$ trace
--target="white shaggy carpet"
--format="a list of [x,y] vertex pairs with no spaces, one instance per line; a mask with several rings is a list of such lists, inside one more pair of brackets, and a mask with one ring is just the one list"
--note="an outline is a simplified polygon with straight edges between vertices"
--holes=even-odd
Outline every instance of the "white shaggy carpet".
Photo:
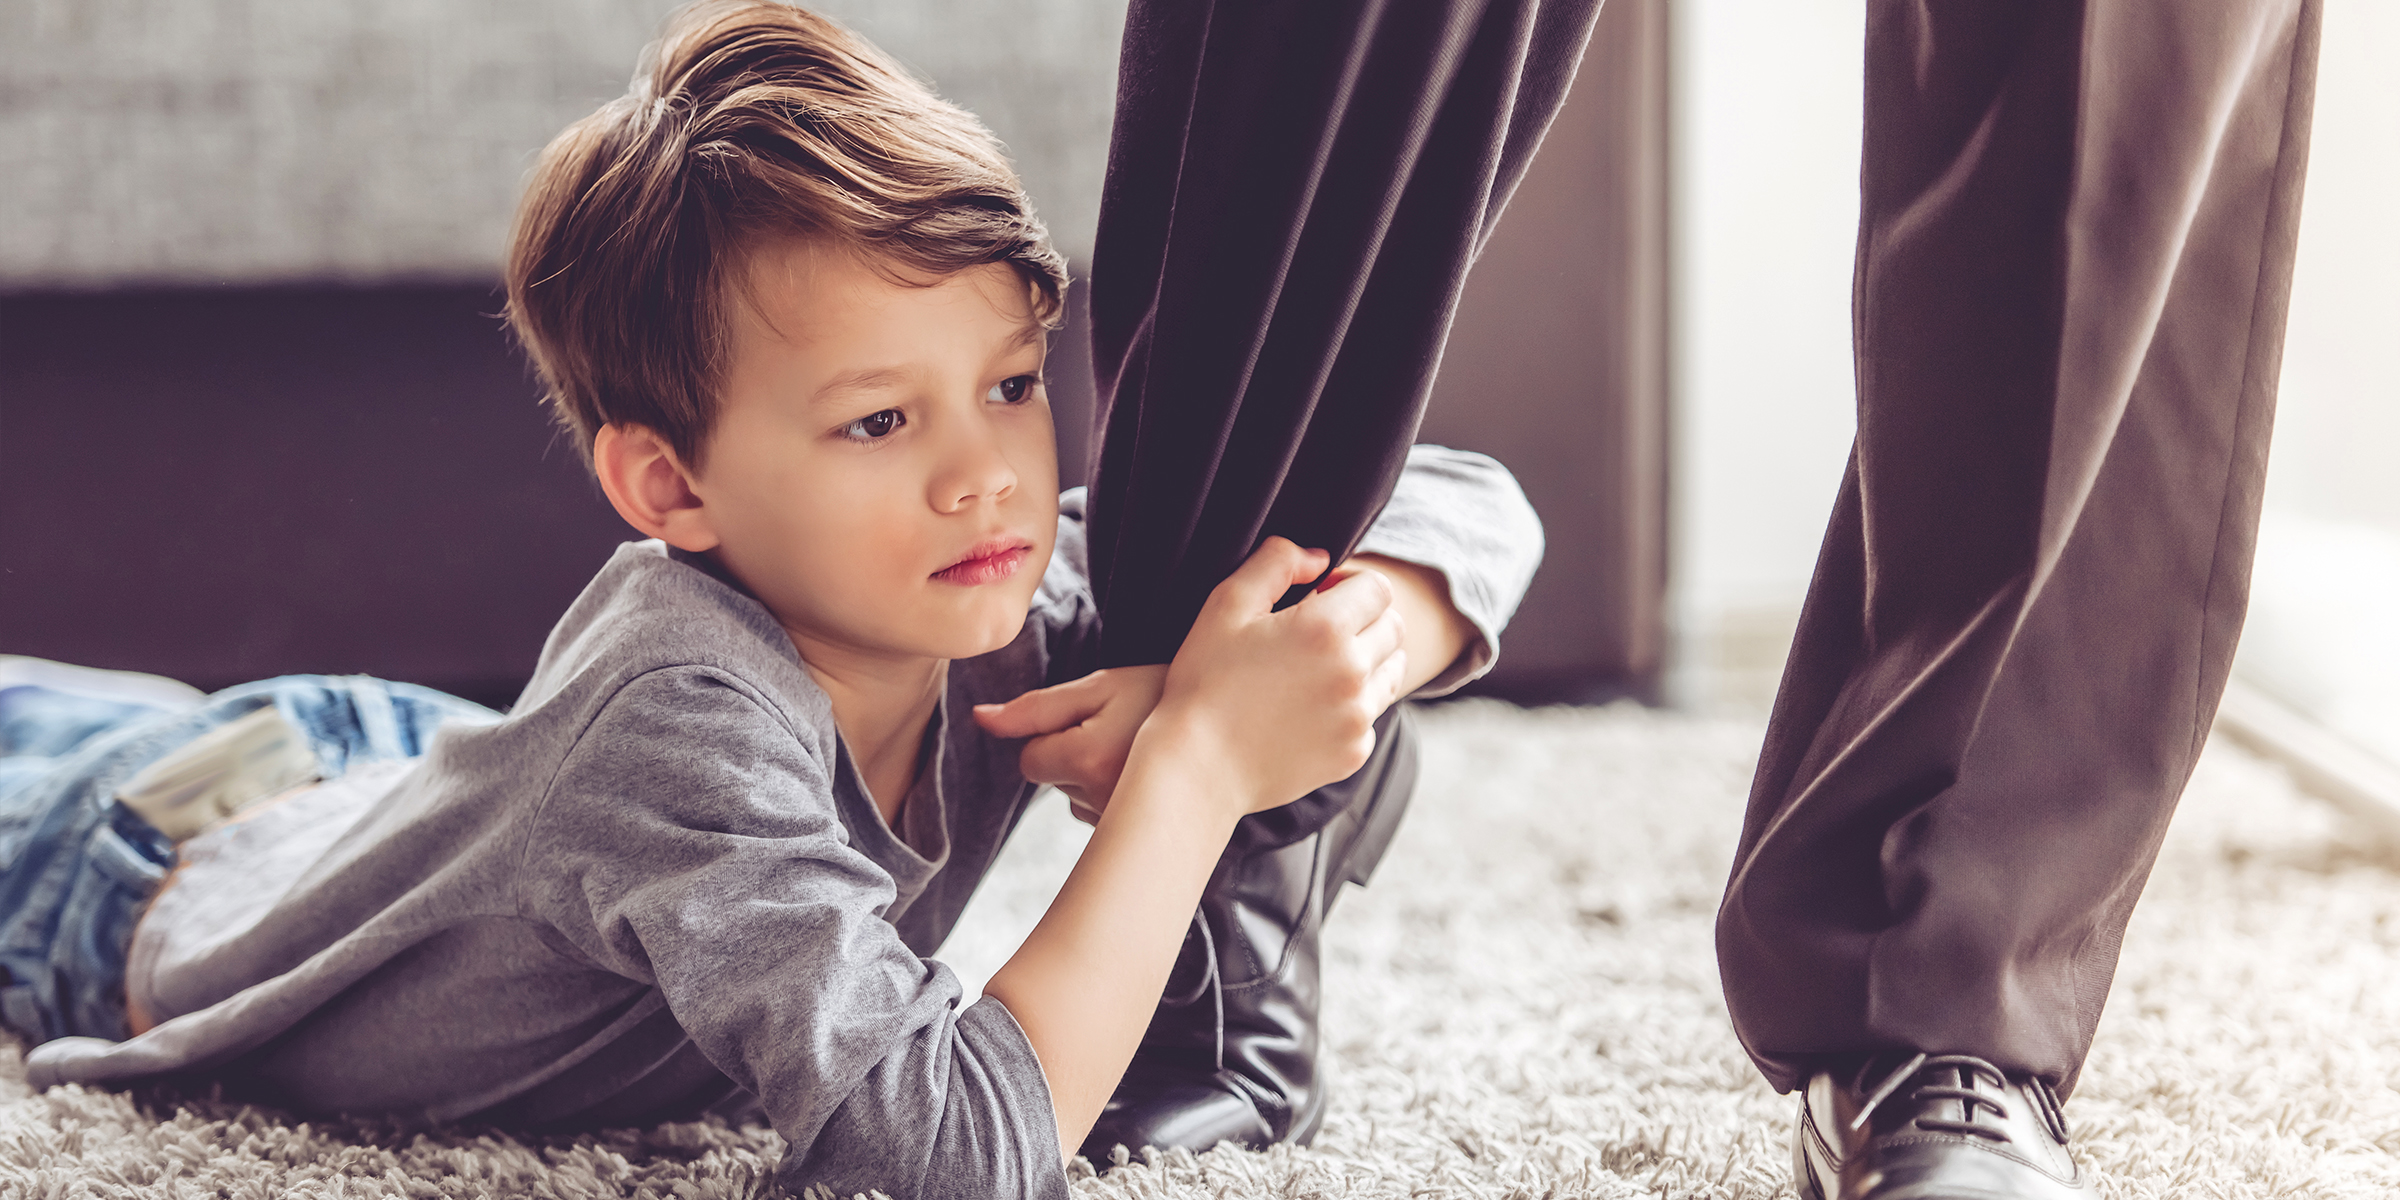
[[[1336,1094],[1314,1149],[1173,1155],[1074,1180],[1078,1198],[1768,1197],[1787,1194],[1789,1102],[1760,1083],[1727,1029],[1710,951],[1710,923],[1758,736],[1756,721],[1616,709],[1535,711],[1466,703],[1426,713],[1426,769],[1416,808],[1372,888],[1345,899],[1329,934],[1327,1029]],[[2204,758],[2127,940],[2127,954],[2081,1090],[2067,1108],[2081,1153],[2110,1197],[2400,1195],[2400,919],[2400,868],[2264,763],[2219,743]],[[163,1095],[130,1097],[72,1088],[29,1094],[16,1052],[0,1039],[0,1197],[746,1196],[764,1190],[781,1145],[771,1132],[698,1125],[543,1141],[462,1130],[417,1135],[370,1123],[302,1123],[268,1111]],[[1054,800],[1032,819],[946,955],[972,983],[1001,961],[1081,839]]]

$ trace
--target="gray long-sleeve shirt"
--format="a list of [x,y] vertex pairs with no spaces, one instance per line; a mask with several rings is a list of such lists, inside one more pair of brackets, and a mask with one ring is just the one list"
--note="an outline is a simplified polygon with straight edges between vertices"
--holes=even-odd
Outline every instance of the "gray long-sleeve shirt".
[[[966,1007],[952,972],[930,959],[1035,790],[1017,771],[1018,743],[984,736],[965,710],[1089,671],[1096,619],[1085,569],[1081,495],[1067,494],[1055,551],[1020,637],[996,653],[954,662],[928,736],[928,759],[893,831],[876,810],[836,729],[830,706],[773,616],[752,598],[656,542],[621,547],[553,631],[524,698],[497,724],[445,728],[423,759],[362,769],[183,845],[181,873],[144,920],[130,952],[129,992],[161,1024],[126,1043],[61,1038],[27,1056],[33,1083],[121,1083],[169,1073],[206,1072],[241,1092],[305,1111],[377,1112],[533,1126],[638,1124],[699,1113],[764,1113],[788,1142],[785,1181],[907,1196],[1066,1195],[1048,1088],[1032,1048],[1006,1009],[988,997]],[[1483,671],[1540,555],[1540,528],[1507,473],[1484,457],[1418,446],[1392,500],[1358,549],[1440,568],[1481,640],[1427,691],[1443,691]]]

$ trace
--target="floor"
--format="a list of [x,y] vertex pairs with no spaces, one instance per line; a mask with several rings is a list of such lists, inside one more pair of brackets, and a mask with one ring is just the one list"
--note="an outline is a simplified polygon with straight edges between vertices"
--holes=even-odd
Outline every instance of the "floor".
[[[1761,1084],[1731,1035],[1717,989],[1708,933],[1759,731],[1754,716],[1703,717],[1632,708],[1525,710],[1479,701],[1431,710],[1420,798],[1374,885],[1345,899],[1329,930],[1326,1023],[1335,1105],[1314,1148],[1167,1156],[1073,1179],[1078,1198],[1770,1197],[1788,1194],[1790,1102]],[[2079,1153],[2108,1197],[2391,1196],[2400,1179],[2400,859],[2291,786],[2279,768],[2220,743],[2205,755],[2145,895],[2082,1088],[2067,1107]],[[416,1136],[373,1124],[314,1123],[189,1096],[127,1097],[70,1088],[28,1095],[14,1054],[0,1042],[0,1195],[739,1196],[752,1194],[781,1152],[771,1132],[697,1125],[543,1142],[462,1130]],[[1079,831],[1054,801],[1032,819],[943,956],[972,980],[999,963],[1072,857]]]

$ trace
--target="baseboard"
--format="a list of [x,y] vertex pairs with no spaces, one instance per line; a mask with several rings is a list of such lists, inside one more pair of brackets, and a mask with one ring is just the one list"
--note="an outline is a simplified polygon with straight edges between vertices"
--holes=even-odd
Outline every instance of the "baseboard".
[[2237,677],[2229,682],[2216,714],[2215,729],[2243,747],[2284,765],[2302,790],[2324,799],[2400,845],[2400,766],[2359,745],[2274,696]]

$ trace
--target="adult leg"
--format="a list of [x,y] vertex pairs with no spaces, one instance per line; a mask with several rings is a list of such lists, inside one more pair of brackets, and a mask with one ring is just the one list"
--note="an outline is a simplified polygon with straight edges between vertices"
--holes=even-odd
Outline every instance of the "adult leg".
[[[1118,107],[1092,280],[1093,354],[1108,416],[1092,503],[1092,567],[1107,665],[1169,660],[1209,591],[1269,533],[1346,555],[1389,495],[1417,426],[1465,273],[1563,97],[1598,10],[1597,0],[1281,0],[1269,3],[1136,0],[1128,17]],[[1352,780],[1246,822],[1203,906],[1206,1002],[1166,1008],[1089,1145],[1210,1144],[1226,1136],[1254,1145],[1312,1134],[1323,1093],[1313,1085],[1315,917],[1321,902],[1254,902],[1244,897],[1311,895],[1321,831],[1385,790]],[[1244,965],[1306,961],[1308,980]],[[1375,810],[1396,821],[1397,802]]]
[[[2072,1088],[2106,997],[2122,931],[2214,713],[2244,608],[2295,236],[2313,77],[2317,0],[1908,3],[1871,4],[1856,317],[1860,430],[1772,720],[1717,930],[1721,967],[1736,1029],[1768,1078],[1787,1091],[1819,1069],[1879,1051],[1969,1055],[1989,1066],[1933,1064],[1941,1086],[1976,1091],[1998,1073],[2037,1117]],[[1996,1119],[1982,1105],[1951,1105],[1969,1123]]]
[[1105,618],[1102,653],[1111,665],[1168,661],[1212,588],[1270,533],[1346,554],[1389,495],[1420,419],[1465,274],[1563,98],[1599,7],[1596,0],[1366,0],[1199,3],[1141,0],[1130,10],[1092,286],[1093,354],[1108,416],[1092,503],[1092,576]]

